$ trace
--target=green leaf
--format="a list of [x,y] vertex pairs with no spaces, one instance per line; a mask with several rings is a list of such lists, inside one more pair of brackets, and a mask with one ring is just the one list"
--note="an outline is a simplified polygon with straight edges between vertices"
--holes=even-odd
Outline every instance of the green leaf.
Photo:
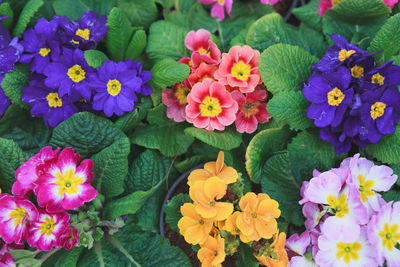
[[311,0],[308,4],[297,8],[293,9],[292,13],[301,21],[314,29],[318,31],[322,31],[322,21],[321,16],[318,15],[318,9],[319,11],[318,5],[320,1],[321,0]]
[[105,61],[109,60],[107,56],[102,52],[98,50],[88,50],[84,52],[85,61],[86,60],[88,64],[88,65],[94,68],[96,68],[103,65],[104,61]]
[[236,266],[245,267],[258,267],[260,264],[260,262],[253,256],[254,250],[247,245],[245,244],[241,244],[238,249],[238,254],[236,262]]
[[181,193],[177,195],[176,195],[169,201],[167,205],[164,206],[165,214],[165,221],[169,226],[170,228],[178,233],[179,233],[179,229],[177,225],[179,220],[183,217],[180,211],[180,208],[183,204],[188,203],[192,203],[192,201],[189,196],[190,195]]
[[12,185],[16,180],[14,176],[15,172],[24,162],[28,160],[29,157],[27,153],[23,152],[22,150],[14,141],[2,138],[0,138],[0,186],[3,192],[10,192]]
[[16,65],[13,71],[9,73],[5,74],[5,75],[1,83],[1,86],[6,96],[10,99],[12,103],[19,106],[19,107],[27,109],[29,107],[23,103],[21,99],[22,95],[22,91],[21,90],[27,86],[29,82],[28,78],[29,74],[28,65]]
[[83,249],[83,247],[76,247],[64,253],[64,255],[60,258],[58,263],[57,266],[59,267],[63,267],[76,266],[80,256]]
[[107,147],[92,157],[94,166],[95,179],[92,184],[100,192],[108,198],[114,197],[119,195],[124,192],[124,181],[127,176],[128,172],[128,156],[130,152],[130,143],[128,137],[123,138],[119,139],[111,145]]
[[242,142],[242,134],[236,131],[236,129],[232,127],[228,128],[223,131],[210,131],[194,127],[190,127],[185,129],[185,133],[196,138],[197,139],[213,147],[224,150],[231,150],[235,148],[239,147]]
[[192,5],[196,3],[196,0],[175,0],[175,8],[176,8],[178,12],[185,13],[187,13],[190,9],[192,6]]
[[267,129],[260,132],[253,137],[248,146],[246,152],[246,169],[252,181],[256,183],[260,183],[262,176],[262,168],[269,157],[274,153],[284,148],[288,140],[291,136],[291,133],[286,126],[283,128],[277,128]]
[[174,0],[155,0],[156,3],[158,3],[162,5],[164,9],[171,9],[174,5]]
[[119,0],[116,5],[123,11],[130,22],[133,26],[141,26],[147,28],[152,24],[152,22],[156,20],[158,15],[158,10],[154,0],[145,0],[147,1],[139,0]]
[[382,27],[376,35],[374,39],[372,40],[371,45],[367,50],[372,53],[382,50],[384,51],[374,56],[379,62],[383,64],[385,62],[389,60],[400,51],[400,45],[399,47],[400,39],[400,27],[399,29],[400,21],[400,13],[387,20],[387,21]]
[[275,118],[278,122],[287,123],[291,129],[298,130],[303,130],[308,128],[313,125],[312,120],[308,119],[306,115],[306,110],[310,104],[304,97],[301,91],[289,91],[285,92],[281,92],[273,96],[273,98],[268,102],[267,109],[272,118]]
[[148,109],[152,107],[152,105],[151,101],[149,97],[143,97],[140,103],[136,103],[136,106],[134,110],[125,114],[125,115],[121,117],[115,122],[115,126],[120,129],[124,132],[126,133],[130,131],[136,126],[146,117]]
[[150,30],[148,37],[148,45],[146,51],[150,59],[154,61],[158,61],[162,59],[170,57],[175,60],[178,60],[183,57],[187,55],[188,51],[187,50],[184,43],[186,32],[184,28],[171,23],[167,21],[157,21],[151,25]]
[[202,4],[200,3],[195,3],[190,9],[187,15],[188,20],[190,29],[193,30],[204,29],[209,31],[213,33],[218,29],[217,20],[216,18],[212,18],[209,13],[204,9]]
[[151,70],[152,76],[151,83],[162,89],[166,89],[166,88],[184,80],[189,76],[190,72],[190,68],[185,64],[178,63],[178,62],[168,58],[166,58],[156,63]]
[[145,48],[147,43],[147,38],[146,33],[144,30],[138,29],[134,34],[128,46],[126,54],[126,58],[130,59],[134,61],[138,58],[137,57],[141,55]]
[[11,8],[9,3],[3,3],[1,4],[0,5],[0,14],[1,16],[6,15],[9,17],[7,18],[2,20],[2,25],[8,29],[10,31],[11,31],[13,22],[14,14],[13,10]]
[[380,161],[384,163],[393,164],[400,163],[400,124],[397,124],[395,133],[390,135],[384,135],[379,142],[375,144],[371,144],[366,148],[366,152],[374,157]]
[[34,15],[44,3],[43,0],[29,0],[27,4],[24,7],[22,11],[14,28],[13,35],[21,37],[21,36],[27,27],[28,23],[30,22]]
[[307,52],[298,47],[284,44],[278,44],[268,48],[261,54],[259,64],[259,69],[262,79],[268,90],[274,94],[281,92],[295,90],[302,90],[302,83],[306,81],[311,74],[311,66],[317,63],[318,59]]
[[295,137],[292,140],[288,145],[288,150],[291,152],[297,152],[317,159],[321,163],[325,170],[319,170],[324,171],[336,167],[345,156],[343,153],[339,155],[335,153],[334,148],[331,144],[322,140],[319,136],[319,130],[310,130],[306,131],[302,131]]
[[305,41],[312,49],[312,53],[319,58],[322,58],[325,54],[328,47],[328,43],[326,42],[325,37],[321,31],[318,31],[310,27],[305,24],[301,24],[299,29],[302,36]]
[[371,21],[380,17],[387,17],[391,13],[391,9],[385,5],[384,1],[378,0],[342,0],[332,9],[327,10],[326,15],[334,17],[334,18],[356,24],[361,23],[367,23]]
[[382,194],[383,199],[388,202],[392,201],[396,202],[400,201],[400,193],[399,191],[391,190]]
[[166,156],[171,157],[178,155],[184,154],[193,142],[194,138],[184,133],[185,125],[181,123],[166,122],[159,125],[149,125],[136,129],[130,137],[132,143],[148,148],[155,149],[159,150],[162,154]]
[[54,11],[55,9],[56,14],[69,17],[71,19],[75,20],[79,20],[84,12],[88,10],[94,11],[100,15],[108,15],[115,2],[114,0],[55,0],[53,3]]
[[119,139],[127,137],[121,130],[120,130],[109,120],[97,116],[92,113],[86,112],[81,112],[74,115],[54,128],[52,137],[49,144],[54,147],[73,147],[76,152],[79,152],[82,158],[88,158],[114,143]]
[[109,28],[106,37],[106,43],[107,49],[110,54],[111,58],[116,61],[121,61],[125,59],[125,53],[127,49],[133,30],[127,18],[123,12],[120,8],[114,7],[110,12],[107,19],[107,24],[106,24]]

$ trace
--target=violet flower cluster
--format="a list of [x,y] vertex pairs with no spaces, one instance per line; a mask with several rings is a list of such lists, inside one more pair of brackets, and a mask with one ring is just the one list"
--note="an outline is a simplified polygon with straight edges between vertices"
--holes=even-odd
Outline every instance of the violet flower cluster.
[[312,67],[314,73],[302,89],[305,97],[311,104],[307,111],[307,117],[314,120],[315,126],[321,128],[320,135],[321,139],[330,142],[335,148],[336,153],[349,152],[353,144],[361,147],[365,147],[370,144],[379,142],[383,135],[394,133],[396,124],[400,121],[400,94],[398,90],[400,83],[400,66],[395,65],[390,61],[378,67],[373,55],[348,42],[342,37],[336,34],[331,35],[335,45],[329,48],[324,57]]
[[[14,262],[8,251],[18,248],[23,248],[25,240],[31,248],[36,247],[40,251],[49,251],[55,248],[62,247],[66,249],[73,249],[79,242],[79,230],[71,224],[70,216],[67,210],[74,210],[95,199],[98,193],[91,184],[94,178],[92,159],[81,160],[79,153],[75,153],[72,148],[66,148],[61,151],[58,147],[55,151],[49,146],[42,148],[40,152],[21,165],[16,171],[15,176],[16,180],[12,187],[12,195],[6,193],[0,194],[0,234],[4,243],[0,251],[0,265]],[[37,201],[32,202],[33,198]]]
[[65,17],[55,16],[50,22],[43,18],[39,19],[34,28],[27,30],[24,34],[22,43],[25,49],[20,61],[24,63],[29,63],[32,72],[29,85],[23,89],[22,101],[32,107],[31,116],[43,118],[47,126],[54,127],[74,114],[80,111],[104,111],[105,115],[110,117],[114,114],[120,116],[129,111],[133,110],[134,103],[137,99],[136,94],[148,95],[152,93],[152,88],[146,84],[151,78],[151,72],[143,71],[140,62],[133,62],[129,60],[122,62],[105,61],[103,65],[96,69],[89,66],[84,57],[84,51],[95,47],[106,35],[108,28],[106,24],[106,16],[99,17],[94,11],[86,11],[78,22]]
[[5,16],[1,16],[0,19],[0,118],[2,117],[8,108],[11,104],[10,100],[5,94],[1,86],[1,83],[4,77],[4,75],[10,72],[14,69],[14,64],[19,60],[20,56],[23,51],[22,45],[18,43],[18,37],[11,39],[10,35],[7,29],[2,26],[2,19],[8,18]]
[[290,237],[286,242],[286,246],[292,256],[288,266],[383,266],[385,260],[388,267],[400,266],[400,251],[396,245],[400,242],[400,202],[386,202],[379,193],[388,191],[397,180],[397,176],[393,174],[393,170],[387,166],[379,166],[357,154],[353,157],[345,159],[338,168],[321,173],[314,169],[312,180],[303,182],[301,193],[303,199],[298,203],[303,204],[303,213],[306,218],[306,231],[300,235],[296,234]]

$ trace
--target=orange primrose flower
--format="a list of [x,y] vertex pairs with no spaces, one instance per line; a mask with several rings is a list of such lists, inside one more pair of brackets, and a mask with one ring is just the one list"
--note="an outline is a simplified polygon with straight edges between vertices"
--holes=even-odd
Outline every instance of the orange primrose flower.
[[254,255],[257,259],[260,262],[266,266],[271,267],[285,267],[287,266],[289,261],[288,258],[287,253],[285,249],[286,235],[285,233],[281,232],[279,235],[277,234],[274,235],[274,242],[271,244],[269,249],[265,251],[263,255],[259,256],[258,257],[255,253]]
[[192,244],[199,244],[204,243],[207,239],[211,230],[214,222],[210,219],[206,219],[202,217],[196,212],[194,204],[190,203],[186,203],[181,206],[180,210],[183,216],[178,222],[178,226],[181,235],[183,235],[186,242]]
[[205,243],[201,245],[201,247],[198,252],[197,255],[198,258],[202,264],[201,267],[222,267],[222,262],[224,262],[226,254],[225,251],[225,243],[223,238],[219,235],[215,237],[216,238],[210,236]]
[[188,178],[188,185],[191,186],[198,181],[205,181],[211,177],[216,176],[223,180],[226,184],[230,184],[236,182],[238,177],[238,173],[234,168],[226,166],[224,162],[224,152],[220,151],[217,158],[216,162],[209,162],[205,164],[203,169],[198,169],[191,172]]
[[253,192],[249,192],[239,200],[239,205],[242,211],[238,216],[236,220],[237,226],[242,233],[253,241],[258,241],[260,238],[269,239],[277,232],[277,224],[276,219],[280,216],[281,212],[278,207],[279,207],[278,202],[270,198],[267,194],[261,193],[257,195]]
[[240,239],[243,243],[248,243],[251,241],[249,237],[245,236],[239,229],[236,222],[237,221],[237,217],[241,214],[240,213],[239,211],[235,211],[234,213],[229,216],[225,222],[225,225],[224,230],[229,232],[233,235],[239,235]]
[[189,192],[190,197],[194,202],[196,212],[204,218],[211,219],[218,221],[225,220],[233,211],[233,204],[225,202],[216,202],[216,200],[220,199],[226,194],[227,186],[220,178],[216,177],[212,177],[205,181],[197,181],[194,185],[190,187]]

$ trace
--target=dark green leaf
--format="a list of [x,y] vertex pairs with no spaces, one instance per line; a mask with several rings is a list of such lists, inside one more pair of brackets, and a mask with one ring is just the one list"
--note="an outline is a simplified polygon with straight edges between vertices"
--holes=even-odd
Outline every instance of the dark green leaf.
[[54,0],[53,5],[54,9],[58,15],[65,16],[69,17],[70,19],[79,20],[84,12],[88,10],[94,11],[100,15],[108,15],[115,2],[114,0]]
[[7,18],[2,20],[2,25],[8,29],[10,31],[11,31],[14,15],[14,13],[12,9],[11,8],[9,3],[4,3],[0,4],[0,15],[6,15],[9,17]]
[[152,22],[156,20],[158,15],[158,11],[154,0],[145,0],[147,1],[139,0],[119,0],[116,5],[123,11],[130,22],[133,26],[142,26],[146,28],[150,26]]
[[292,12],[299,20],[318,31],[322,31],[322,21],[321,16],[318,15],[318,5],[320,1],[321,0],[311,0],[308,4],[294,9]]
[[180,193],[172,198],[168,203],[168,204],[164,206],[165,214],[165,221],[169,226],[170,228],[178,233],[179,233],[179,229],[177,225],[179,220],[183,217],[180,211],[180,208],[183,204],[188,203],[192,203],[192,201],[189,196],[190,195],[186,194]]
[[17,105],[22,108],[28,109],[28,106],[23,103],[21,99],[22,95],[22,91],[21,90],[27,86],[29,82],[28,78],[29,74],[28,65],[16,65],[13,71],[5,75],[1,83],[1,86],[6,96],[10,99],[13,104]]
[[366,149],[367,153],[378,159],[379,161],[390,164],[395,164],[400,163],[400,125],[397,125],[395,133],[390,135],[385,135],[378,143],[369,145]]
[[241,133],[237,132],[233,127],[228,128],[223,131],[210,131],[203,129],[193,127],[185,128],[185,133],[196,138],[201,141],[213,147],[224,150],[230,150],[239,147],[242,142],[242,137]]
[[146,34],[144,30],[137,30],[134,34],[128,46],[126,54],[126,58],[134,61],[138,58],[137,57],[141,55],[145,48],[147,43],[147,38]]
[[190,68],[185,64],[178,63],[178,62],[168,58],[166,58],[156,63],[151,70],[153,77],[152,75],[151,83],[162,89],[166,89],[166,88],[184,80],[189,76],[190,72]]
[[22,10],[22,11],[15,26],[13,31],[13,35],[21,37],[21,36],[27,27],[28,23],[30,22],[34,15],[44,3],[43,0],[29,0]]
[[94,68],[97,68],[98,66],[102,66],[104,62],[105,61],[109,60],[107,56],[102,52],[98,50],[88,50],[84,52],[85,61],[86,60],[88,64],[88,65]]

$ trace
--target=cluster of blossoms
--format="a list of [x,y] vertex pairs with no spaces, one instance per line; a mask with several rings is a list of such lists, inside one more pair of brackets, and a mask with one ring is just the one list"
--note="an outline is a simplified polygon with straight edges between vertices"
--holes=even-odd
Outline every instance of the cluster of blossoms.
[[314,120],[314,124],[321,129],[320,134],[321,139],[329,142],[335,146],[336,153],[348,152],[351,148],[353,143],[361,147],[365,147],[369,144],[376,143],[385,135],[394,133],[396,125],[400,119],[400,94],[398,90],[400,83],[400,66],[394,65],[392,61],[386,63],[381,66],[377,67],[373,55],[362,50],[355,45],[349,43],[341,36],[332,33],[331,37],[336,45],[329,48],[327,54],[316,64],[312,68],[314,72],[303,89],[304,96],[311,104],[307,111],[307,117]]
[[[319,4],[318,5],[319,11],[318,9],[318,14],[321,16],[323,16],[327,10],[334,8],[337,4],[341,2],[343,0],[321,0]],[[398,2],[398,0],[382,0],[388,7],[393,8]]]
[[31,74],[29,86],[23,89],[22,101],[32,107],[31,114],[35,117],[43,117],[47,126],[54,127],[75,113],[82,111],[104,111],[105,115],[110,117],[114,114],[120,116],[129,111],[133,110],[134,103],[137,99],[136,94],[148,95],[152,93],[152,89],[147,83],[151,78],[151,72],[143,71],[140,62],[133,62],[129,60],[117,63],[112,61],[106,61],[96,69],[89,66],[84,57],[84,51],[95,47],[106,35],[108,28],[106,24],[106,16],[99,17],[94,11],[87,11],[82,16],[80,21],[73,21],[66,17],[55,16],[50,22],[44,18],[40,18],[33,29],[26,30],[21,43],[25,50],[20,60],[23,63],[30,63]]
[[362,267],[377,266],[383,266],[385,260],[388,267],[400,266],[400,250],[395,246],[400,240],[400,202],[385,202],[379,193],[388,191],[398,178],[389,167],[377,165],[356,153],[354,157],[345,159],[339,167],[320,174],[316,169],[310,182],[304,182],[301,189],[303,199],[298,203],[303,204],[303,213],[306,218],[306,231],[300,235],[295,234],[287,240],[286,246],[292,256],[288,266],[358,266]]
[[221,53],[216,44],[210,40],[210,32],[201,29],[196,32],[192,31],[187,34],[185,41],[186,46],[192,53],[191,58],[185,57],[179,61],[188,65],[191,69],[191,73],[187,79],[163,91],[162,101],[167,107],[167,117],[172,118],[177,122],[187,121],[193,123],[195,127],[204,128],[211,131],[215,129],[221,131],[227,126],[235,122],[237,130],[241,132],[253,133],[257,128],[258,123],[266,123],[270,117],[266,109],[266,101],[267,93],[262,83],[258,68],[260,53],[248,46],[233,46],[228,53],[223,53],[221,59]]
[[[230,18],[231,16],[232,18],[231,14],[233,2],[233,0],[199,0],[197,1],[203,4],[211,5],[213,5],[211,9],[211,15],[213,18],[218,17],[218,21],[223,21],[225,17],[225,9]],[[281,0],[260,0],[261,3],[264,4],[274,5],[280,1]]]
[[[248,244],[256,249],[255,257],[266,266],[282,266],[278,264],[287,264],[288,260],[285,248],[286,233],[279,233],[276,219],[280,216],[279,203],[272,199],[266,194],[257,194],[250,192],[239,198],[243,194],[242,189],[237,188],[239,175],[235,169],[225,165],[224,160],[224,153],[220,152],[216,161],[206,163],[203,169],[194,170],[188,177],[189,193],[193,203],[185,203],[181,208],[182,217],[178,223],[180,234],[184,236],[186,242],[195,245],[200,245],[197,255],[203,267],[221,266],[225,259],[226,255],[234,255],[240,242]],[[271,238],[273,240],[272,244],[268,243]]]
[[[59,148],[53,151],[51,147],[45,147],[36,155],[32,157],[18,168],[15,174],[16,180],[12,187],[13,196],[5,193],[0,194],[0,235],[5,244],[1,250],[4,259],[10,261],[11,255],[5,253],[11,249],[22,248],[25,240],[31,247],[35,247],[40,251],[49,251],[54,248],[61,247],[68,249],[75,247],[79,241],[79,234],[77,229],[70,224],[70,216],[65,210],[73,210],[92,200],[97,196],[97,192],[90,184],[94,178],[92,170],[93,164],[92,160],[86,159],[81,162],[79,154],[74,152],[72,148],[66,148],[60,152]],[[36,197],[38,208],[27,196],[33,192]]]
[[20,56],[23,51],[23,47],[18,42],[18,37],[11,39],[10,35],[7,29],[2,26],[2,20],[8,17],[6,16],[0,16],[0,118],[2,117],[8,108],[11,104],[10,100],[5,94],[1,87],[1,83],[3,79],[5,74],[11,72],[14,68],[14,64],[19,60]]

